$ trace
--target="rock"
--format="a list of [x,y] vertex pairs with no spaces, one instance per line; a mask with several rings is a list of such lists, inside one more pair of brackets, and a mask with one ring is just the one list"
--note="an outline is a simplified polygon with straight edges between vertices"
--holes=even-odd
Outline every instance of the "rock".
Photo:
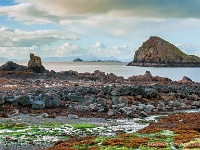
[[142,93],[142,96],[145,98],[153,98],[157,97],[158,93],[158,91],[152,88],[145,88]]
[[32,105],[32,109],[44,109],[45,107],[45,103],[42,101],[33,101]]
[[18,104],[18,105],[23,106],[29,106],[30,104],[30,98],[26,95],[20,95],[22,96],[17,96],[16,95],[15,100]]
[[3,65],[0,67],[0,70],[7,71],[14,71],[18,69],[18,71],[20,67],[21,68],[27,69],[27,67],[20,65],[17,64],[12,61],[9,61],[7,62]]
[[47,95],[42,99],[44,99],[45,105],[45,107],[50,108],[56,108],[60,106],[60,99],[56,97],[51,96],[47,96]]
[[146,112],[142,111],[143,112],[140,112],[139,116],[140,118],[144,118],[148,116]]
[[184,84],[190,84],[194,82],[189,78],[185,76],[184,76],[180,82]]
[[128,99],[124,97],[120,97],[119,99],[119,103],[124,103],[126,106],[128,103]]
[[143,43],[141,47],[136,51],[134,56],[134,60],[127,65],[130,66],[139,66],[158,67],[200,67],[200,58],[196,56],[192,55],[188,55],[183,52],[178,48],[174,45],[160,38],[155,36],[151,36],[147,41]]
[[194,101],[192,104],[192,106],[197,106],[195,107],[200,108],[200,101]]
[[106,106],[106,100],[103,98],[98,98],[97,100],[97,104],[101,104],[101,106]]
[[83,96],[76,95],[75,93],[69,93],[67,96],[68,99],[73,102],[80,102],[84,99]]
[[42,64],[41,58],[37,56],[34,56],[34,54],[30,54],[30,59],[28,63],[28,68],[34,72],[39,73],[44,73],[46,70]]
[[17,103],[16,99],[9,99],[6,101],[14,106],[18,106],[18,101]]
[[79,116],[74,114],[68,114],[68,118],[73,119],[79,119]]
[[148,112],[152,112],[154,108],[155,110],[155,107],[154,106],[149,104],[149,105],[146,106],[145,111]]
[[117,111],[118,110],[113,109],[109,109],[109,111],[107,113],[108,116],[112,116],[116,115]]
[[41,116],[44,118],[48,118],[50,116],[46,113],[43,113]]
[[5,101],[3,97],[1,95],[0,98],[0,109],[1,107],[4,103]]
[[89,97],[88,102],[91,104],[96,103],[96,100],[95,95],[93,95]]
[[165,109],[165,104],[162,102],[160,102],[157,107],[158,110],[160,111],[164,111]]
[[114,105],[118,105],[120,103],[118,98],[113,96],[112,99],[112,104]]
[[100,98],[104,97],[104,91],[102,89],[97,95],[97,97],[102,97]]

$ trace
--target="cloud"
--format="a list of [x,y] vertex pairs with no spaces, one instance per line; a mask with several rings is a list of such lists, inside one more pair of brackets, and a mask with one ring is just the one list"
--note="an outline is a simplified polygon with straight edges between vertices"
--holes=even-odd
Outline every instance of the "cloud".
[[68,43],[65,43],[61,46],[54,49],[53,51],[55,51],[55,55],[59,57],[68,56],[72,55],[73,56],[78,56],[86,54],[86,51],[88,51],[84,49],[71,43],[67,42]]
[[40,46],[49,45],[60,40],[76,40],[79,38],[75,36],[74,35],[70,35],[70,33],[67,34],[67,32],[52,30],[38,30],[30,32],[17,29],[13,30],[6,27],[2,27],[1,29],[0,27],[0,47],[30,47],[34,45]]
[[104,15],[108,16],[129,17],[135,17],[156,18],[200,18],[200,10],[198,6],[200,5],[200,0],[185,0],[180,2],[180,0],[135,0],[74,0],[55,0],[57,1],[49,0],[29,0],[27,3],[27,0],[15,0],[16,4],[11,6],[0,6],[0,14],[7,16],[14,19],[23,21],[27,23],[40,23],[59,22],[63,20],[76,20],[85,19],[92,16]]
[[27,47],[0,47],[0,52],[1,56],[8,58],[17,59],[25,59],[29,58],[29,54],[32,53],[37,53],[39,49],[38,48],[38,47],[34,45],[35,46]]
[[92,46],[93,48],[100,49],[105,49],[106,47],[103,43],[99,42],[97,42],[93,45]]
[[133,52],[133,48],[132,50],[128,45],[124,45],[120,46],[118,45],[116,45],[112,47],[110,51],[111,55],[118,58],[123,59],[133,58],[133,54],[132,56]]

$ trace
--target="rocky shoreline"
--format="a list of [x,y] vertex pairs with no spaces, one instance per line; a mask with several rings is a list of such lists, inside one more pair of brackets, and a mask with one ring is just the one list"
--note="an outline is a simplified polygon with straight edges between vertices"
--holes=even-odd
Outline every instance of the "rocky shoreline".
[[[8,63],[2,67],[0,67],[0,117],[5,118],[20,117],[20,115],[31,115],[40,116],[43,118],[51,118],[55,120],[61,116],[71,119],[88,118],[122,119],[145,118],[153,114],[167,114],[179,110],[183,110],[200,109],[200,84],[194,82],[187,77],[183,77],[181,81],[173,81],[170,79],[157,76],[153,76],[148,70],[144,75],[133,76],[126,79],[113,73],[107,74],[98,70],[94,71],[94,73],[79,73],[73,70],[58,72],[45,70],[40,68],[41,62],[39,62],[37,67],[35,68],[37,71],[21,66],[16,65],[12,63]],[[39,74],[38,70],[43,70]],[[37,60],[41,61],[38,57]]]
[[148,67],[200,67],[200,63],[198,62],[183,62],[179,63],[173,62],[169,63],[165,62],[167,63],[163,62],[164,63],[160,62],[143,62],[145,63],[141,62],[135,62],[133,61],[129,63],[128,62],[127,66],[133,66]]

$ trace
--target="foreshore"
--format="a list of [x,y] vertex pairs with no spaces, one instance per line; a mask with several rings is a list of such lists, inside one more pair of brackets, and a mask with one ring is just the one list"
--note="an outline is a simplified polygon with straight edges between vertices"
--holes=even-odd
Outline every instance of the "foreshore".
[[144,75],[130,77],[127,79],[112,74],[107,74],[97,70],[92,73],[79,73],[75,71],[66,71],[60,72],[48,71],[44,73],[37,73],[25,71],[0,71],[0,83],[1,88],[0,93],[1,97],[0,98],[2,107],[0,112],[0,116],[4,118],[9,118],[23,114],[28,115],[42,116],[42,118],[56,118],[63,116],[71,119],[88,118],[121,119],[145,118],[151,115],[167,114],[179,110],[183,110],[200,109],[200,84],[193,81],[186,77],[179,81],[173,81],[170,79],[156,76],[155,78],[148,70]]

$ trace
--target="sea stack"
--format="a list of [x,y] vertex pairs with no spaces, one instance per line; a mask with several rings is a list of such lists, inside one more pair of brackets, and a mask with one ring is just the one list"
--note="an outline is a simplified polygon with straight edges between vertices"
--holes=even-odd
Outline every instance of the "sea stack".
[[183,52],[178,48],[174,45],[166,41],[159,37],[155,36],[151,36],[147,41],[142,44],[142,45],[135,53],[133,61],[128,64],[128,66],[135,66],[154,67],[200,67],[200,58],[196,56],[192,55],[188,55]]
[[44,73],[46,70],[42,64],[41,58],[37,56],[35,56],[32,52],[30,55],[30,59],[28,63],[28,68],[32,70],[33,72],[40,73]]

